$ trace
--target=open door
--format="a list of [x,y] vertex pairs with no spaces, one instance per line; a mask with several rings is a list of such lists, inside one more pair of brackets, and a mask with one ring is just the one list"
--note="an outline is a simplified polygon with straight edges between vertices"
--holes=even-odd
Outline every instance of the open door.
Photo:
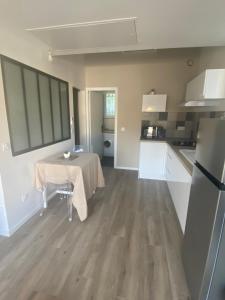
[[79,89],[75,88],[73,88],[73,101],[74,119],[74,129],[75,141],[75,145],[80,145],[80,135],[79,118]]
[[[117,168],[117,108],[118,88],[114,87],[90,87],[86,89],[86,110],[84,114],[86,123],[86,127],[87,147],[89,151],[97,153],[100,157],[103,165]],[[80,121],[84,120],[81,116]],[[108,141],[110,141],[110,145],[108,146]],[[111,94],[115,95],[112,98]],[[107,148],[111,146],[111,149]]]
[[90,94],[90,117],[91,121],[90,136],[91,151],[98,154],[101,158],[103,155],[103,134],[102,130],[103,126],[104,106],[104,94],[101,92],[95,91],[91,91]]

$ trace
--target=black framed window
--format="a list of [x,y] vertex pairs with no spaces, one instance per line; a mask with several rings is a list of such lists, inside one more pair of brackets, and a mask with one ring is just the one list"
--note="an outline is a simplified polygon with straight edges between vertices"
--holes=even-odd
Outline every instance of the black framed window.
[[1,55],[1,62],[3,79],[6,105],[12,152],[14,156],[66,140],[71,138],[70,131],[70,122],[69,101],[68,84],[67,82],[30,67],[12,59]]

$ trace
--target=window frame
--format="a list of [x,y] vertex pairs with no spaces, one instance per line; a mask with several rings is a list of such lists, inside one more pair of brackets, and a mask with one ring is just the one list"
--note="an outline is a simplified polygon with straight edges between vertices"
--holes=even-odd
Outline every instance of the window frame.
[[[9,133],[11,147],[11,151],[13,156],[17,156],[23,154],[36,150],[43,148],[71,139],[70,109],[69,92],[69,83],[66,81],[61,79],[42,71],[20,62],[4,55],[0,54],[0,60],[2,75],[3,86],[7,118]],[[40,93],[40,84],[39,75],[42,75],[48,78],[48,85],[50,92],[50,96],[51,120],[53,126],[53,105],[51,89],[51,79],[57,80],[59,90],[60,112],[60,116],[62,116],[62,103],[60,86],[60,82],[66,84],[67,97],[68,123],[69,132],[69,136],[63,139],[63,133],[60,140],[55,141],[54,130],[52,126],[53,135],[53,141],[48,143],[44,143],[43,122],[42,117],[42,113]],[[3,67],[4,62],[12,63],[16,65],[20,68],[22,83],[23,96],[25,112],[26,132],[28,139],[28,148],[23,150],[15,151],[14,149],[10,116],[8,104],[8,100],[5,77],[4,66]],[[32,71],[36,74],[37,85],[38,91],[38,104],[40,116],[41,134],[42,140],[42,144],[34,147],[31,146],[30,135],[30,131],[28,119],[27,104],[25,85],[24,74],[24,69]],[[63,132],[63,127],[62,120],[59,120],[61,129],[61,132]]]

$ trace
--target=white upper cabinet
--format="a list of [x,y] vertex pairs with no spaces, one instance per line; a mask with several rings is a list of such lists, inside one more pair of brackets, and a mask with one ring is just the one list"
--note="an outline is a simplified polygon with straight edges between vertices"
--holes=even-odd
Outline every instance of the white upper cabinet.
[[142,108],[142,112],[165,112],[166,110],[166,105],[167,95],[163,94],[156,94],[158,95],[152,94],[154,95],[143,95]]
[[225,99],[225,69],[207,69],[192,80],[187,84],[186,95],[186,101],[194,101],[212,99]]

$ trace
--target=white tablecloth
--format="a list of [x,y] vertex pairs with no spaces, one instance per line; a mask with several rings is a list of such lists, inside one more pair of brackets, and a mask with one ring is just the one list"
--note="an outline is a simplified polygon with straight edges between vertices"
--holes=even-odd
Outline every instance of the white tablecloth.
[[92,196],[97,187],[104,187],[105,185],[104,179],[99,157],[97,154],[91,153],[80,153],[78,154],[72,154],[79,156],[72,160],[67,160],[62,157],[62,154],[54,155],[36,163],[35,170],[35,182],[34,184],[37,189],[41,191],[47,186],[47,183],[60,184],[64,184],[70,181],[74,186],[74,191],[72,199],[72,202],[78,213],[80,220],[83,221],[87,218],[88,214],[87,200]]

